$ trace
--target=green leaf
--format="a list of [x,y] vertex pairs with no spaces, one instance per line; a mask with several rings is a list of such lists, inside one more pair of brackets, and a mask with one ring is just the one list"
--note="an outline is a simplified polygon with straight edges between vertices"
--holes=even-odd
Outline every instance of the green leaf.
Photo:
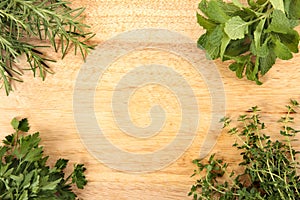
[[300,21],[297,19],[289,19],[291,29],[292,28],[293,28],[297,27],[300,23]]
[[208,31],[211,31],[215,29],[216,25],[213,21],[207,19],[201,15],[197,13],[197,20],[198,24]]
[[257,76],[258,70],[259,61],[257,58],[255,65],[251,62],[247,62],[246,67],[246,75],[248,80],[256,81],[257,80]]
[[227,35],[224,35],[222,39],[221,40],[220,55],[220,57],[223,61],[223,57],[227,47],[231,40]]
[[219,26],[216,26],[216,27],[212,32],[208,34],[208,38],[207,39],[209,43],[209,45],[218,46],[220,45],[220,41],[222,40],[224,34],[223,32],[223,28],[220,24]]
[[289,20],[286,16],[285,13],[280,10],[274,10],[272,14],[272,19],[271,23],[267,29],[268,32],[282,33],[285,34],[291,31],[290,21]]
[[38,170],[31,171],[35,174],[34,175],[30,185],[30,188],[33,193],[38,193],[40,189],[40,175],[38,175]]
[[293,30],[291,31],[286,34],[278,34],[281,41],[284,45],[288,47],[290,51],[294,53],[298,53],[299,49],[298,48],[299,42],[300,36],[299,38],[299,33],[297,31]]
[[299,20],[300,18],[300,1],[298,0],[291,0],[290,7],[289,11],[291,18]]
[[14,146],[14,144],[15,134],[11,134],[4,137],[6,138],[3,140],[3,143],[9,146]]
[[24,179],[24,175],[22,174],[17,175],[19,176],[13,175],[10,176],[10,177],[13,181],[14,179],[14,181],[18,187],[19,187]]
[[287,60],[292,58],[293,56],[291,52],[287,46],[286,46],[282,43],[281,43],[279,39],[276,39],[274,43],[274,52],[277,57],[283,60]]
[[207,42],[208,38],[207,40],[208,36],[207,35],[209,34],[206,33],[202,35],[201,36],[198,40],[197,43],[197,47],[203,50],[204,49],[205,49],[207,45]]
[[54,181],[50,182],[49,182],[44,185],[39,189],[43,190],[55,190],[59,183],[60,183],[61,179],[61,178]]
[[275,9],[279,10],[283,12],[285,12],[284,5],[284,1],[282,0],[270,0],[271,3],[274,8]]
[[2,146],[0,146],[0,163],[2,163],[2,159],[8,149],[8,147]]
[[85,177],[84,172],[86,169],[83,164],[77,164],[79,165],[75,165],[75,167],[74,171],[72,175],[72,183],[76,183],[76,185],[79,189],[83,189],[84,187],[87,183],[87,181]]
[[290,9],[291,1],[293,0],[286,0],[283,2],[284,6],[284,10],[288,17],[289,15],[290,17]]
[[220,45],[219,43],[223,36],[223,33],[222,28],[219,24],[211,33],[207,33],[201,36],[198,41],[198,46],[203,47],[206,51],[206,52],[208,59],[212,59],[213,60],[218,58],[220,54]]
[[232,0],[233,4],[238,7],[241,8],[245,7],[244,6],[239,0]]
[[19,200],[29,200],[28,195],[28,191],[26,190],[24,191],[23,191],[18,199]]
[[264,20],[260,21],[256,27],[256,28],[253,34],[254,36],[254,40],[255,46],[256,48],[260,47],[261,43],[261,38],[265,23],[266,19],[262,19]]
[[216,1],[218,2],[219,6],[223,9],[226,14],[227,15],[231,17],[236,16],[236,14],[239,10],[240,12],[240,7],[237,6],[232,3],[228,2],[230,3],[227,3],[221,0]]
[[38,148],[31,149],[23,159],[25,160],[23,161],[34,162],[40,160],[42,157],[42,148],[40,147]]
[[276,59],[276,56],[273,50],[271,49],[269,49],[269,52],[267,56],[265,57],[261,57],[259,58],[261,74],[264,75],[268,72],[275,63]]
[[28,122],[27,118],[25,118],[20,121],[19,122],[18,130],[25,132],[28,132],[30,128]]
[[210,19],[216,22],[223,23],[224,23],[231,18],[225,13],[225,12],[220,5],[217,0],[211,0],[210,2],[209,0],[206,11],[207,12],[206,14],[209,18]]
[[203,13],[207,16],[208,16],[207,12],[208,4],[207,0],[201,0],[201,1],[198,5],[198,7],[201,11]]
[[18,130],[19,124],[19,120],[18,120],[15,118],[13,118],[11,122],[12,127],[16,130]]
[[59,161],[58,159],[55,165],[55,166],[57,169],[61,169],[61,170],[65,169],[68,163],[68,160],[64,159],[59,159]]
[[231,70],[236,72],[236,76],[239,78],[242,78],[243,77],[244,67],[245,69],[245,65],[246,64],[242,63],[235,62],[233,63],[229,66],[230,70]]
[[220,52],[220,47],[218,46],[211,45],[207,45],[205,49],[206,49],[206,52],[208,59],[214,60],[218,58],[219,58]]
[[233,40],[240,39],[244,38],[246,36],[244,35],[248,33],[248,23],[244,21],[238,16],[234,17],[233,17],[225,23],[225,27],[224,29],[225,33],[229,36],[229,38]]
[[250,45],[247,43],[246,42],[247,38],[243,38],[245,39],[235,40],[231,40],[227,47],[225,52],[226,56],[233,57],[235,57],[242,54],[246,52],[250,49]]
[[251,49],[250,47],[252,53],[256,56],[261,57],[266,57],[268,55],[269,51],[269,43],[267,39],[261,46],[255,47],[255,46],[252,42],[251,47]]
[[0,177],[6,178],[10,177],[10,176],[14,170],[14,168],[9,168],[9,165],[3,165],[5,166],[1,166],[0,171]]
[[29,173],[24,175],[24,181],[22,183],[21,187],[25,189],[29,188],[30,187],[32,178],[35,173],[34,172],[36,171],[30,171]]

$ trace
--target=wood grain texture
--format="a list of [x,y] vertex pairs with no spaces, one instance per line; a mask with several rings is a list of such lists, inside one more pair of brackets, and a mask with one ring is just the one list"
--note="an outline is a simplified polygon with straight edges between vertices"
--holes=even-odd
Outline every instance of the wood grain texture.
[[[113,144],[126,151],[138,153],[152,152],[168,144],[174,138],[180,122],[180,106],[175,95],[166,88],[153,85],[143,87],[132,96],[129,103],[129,112],[134,123],[138,126],[147,126],[151,121],[149,110],[155,103],[160,105],[167,111],[167,121],[163,130],[153,137],[145,140],[137,140],[123,134],[116,125],[111,110],[111,99],[115,85],[122,76],[135,66],[153,63],[163,64],[177,70],[190,84],[197,99],[201,116],[196,136],[191,145],[178,160],[158,171],[149,173],[127,173],[109,168],[90,154],[80,139],[73,114],[73,95],[76,78],[83,63],[80,57],[70,54],[63,60],[59,60],[53,67],[55,75],[48,75],[44,82],[37,78],[33,78],[29,72],[25,72],[24,84],[17,84],[14,92],[8,97],[1,91],[0,107],[2,116],[0,122],[1,138],[12,131],[9,125],[10,119],[16,116],[29,118],[32,131],[40,131],[46,154],[51,154],[50,164],[60,157],[70,159],[72,164],[80,162],[85,164],[87,168],[87,177],[89,182],[85,190],[78,192],[80,198],[92,200],[105,199],[109,200],[120,199],[128,200],[135,199],[157,199],[161,200],[176,199],[192,199],[186,196],[194,180],[190,177],[195,167],[190,161],[198,157],[200,148],[206,135],[210,121],[211,107],[209,91],[202,78],[196,74],[193,67],[185,60],[169,52],[156,50],[139,50],[126,55],[112,63],[107,71],[103,75],[95,91],[95,112],[98,122],[101,126],[105,135]],[[150,28],[162,28],[177,32],[190,38],[196,43],[197,39],[204,31],[197,25],[195,14],[197,10],[198,1],[186,0],[72,0],[72,7],[86,7],[86,22],[91,25],[91,30],[97,34],[92,42],[99,44],[121,33],[132,30]],[[266,113],[263,118],[276,138],[278,128],[275,123],[283,113],[284,107],[291,97],[300,100],[300,84],[299,80],[300,70],[300,54],[295,54],[293,59],[286,61],[278,60],[276,64],[262,80],[264,84],[260,87],[244,79],[240,80],[227,68],[228,63],[215,62],[222,79],[226,96],[226,114],[235,117],[252,106],[257,105]],[[233,164],[239,160],[237,153],[231,147],[233,139],[220,130],[220,135],[217,139],[217,144],[212,151],[219,154],[221,158],[227,159]],[[48,54],[59,59],[59,55],[49,50]],[[295,143],[296,147],[300,150],[300,143]]]

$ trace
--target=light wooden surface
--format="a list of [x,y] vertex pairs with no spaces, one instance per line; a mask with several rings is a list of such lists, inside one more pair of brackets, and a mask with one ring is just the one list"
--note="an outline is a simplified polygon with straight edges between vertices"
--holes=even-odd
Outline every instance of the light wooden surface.
[[[154,86],[143,87],[131,99],[129,111],[134,122],[138,126],[144,126],[150,123],[148,111],[152,104],[159,104],[172,114],[168,117],[165,129],[153,138],[141,141],[133,140],[122,134],[115,125],[111,111],[110,104],[113,85],[125,71],[133,66],[148,63],[153,61],[173,67],[183,74],[191,84],[200,106],[201,117],[196,137],[188,150],[176,161],[170,165],[158,171],[149,173],[128,173],[115,170],[108,167],[99,161],[87,151],[81,140],[76,127],[73,114],[73,94],[75,81],[83,62],[79,56],[75,56],[70,53],[63,61],[59,60],[53,68],[56,74],[47,76],[47,80],[43,82],[38,78],[34,78],[26,72],[23,84],[17,84],[15,91],[8,97],[1,91],[0,107],[1,111],[0,130],[2,138],[11,131],[9,124],[10,120],[16,116],[29,118],[32,131],[40,131],[45,152],[51,155],[50,164],[59,157],[70,159],[71,163],[78,162],[84,163],[87,168],[87,177],[89,182],[85,190],[77,192],[82,199],[96,200],[101,199],[111,200],[116,199],[157,199],[161,200],[174,199],[192,199],[186,196],[194,180],[189,176],[193,173],[194,167],[191,161],[197,157],[208,127],[210,111],[209,93],[201,77],[195,76],[193,69],[186,61],[167,52],[145,50],[132,53],[113,63],[103,76],[103,80],[97,88],[95,95],[96,102],[95,107],[98,123],[102,124],[105,134],[115,145],[128,151],[142,153],[154,151],[169,143],[173,138],[180,122],[180,107],[175,96],[166,89]],[[82,6],[86,7],[86,21],[97,35],[92,42],[99,44],[123,32],[143,28],[162,28],[177,32],[190,38],[196,42],[203,30],[197,25],[195,15],[197,8],[198,1],[186,0],[85,0],[72,0],[74,7]],[[227,63],[215,62],[222,79],[226,96],[226,113],[233,117],[239,115],[241,111],[246,111],[250,106],[258,105],[266,114],[264,118],[267,125],[270,129],[276,131],[275,123],[283,113],[284,107],[291,97],[300,100],[300,83],[298,78],[300,74],[300,54],[296,54],[292,60],[288,61],[278,60],[276,64],[262,80],[264,84],[260,86],[245,80],[238,80],[235,76],[227,67]],[[233,165],[238,159],[237,152],[230,147],[234,140],[220,130],[220,136],[213,151],[219,154],[221,158],[228,159]],[[54,57],[60,56],[52,52],[49,52]],[[294,143],[297,147],[300,143]]]

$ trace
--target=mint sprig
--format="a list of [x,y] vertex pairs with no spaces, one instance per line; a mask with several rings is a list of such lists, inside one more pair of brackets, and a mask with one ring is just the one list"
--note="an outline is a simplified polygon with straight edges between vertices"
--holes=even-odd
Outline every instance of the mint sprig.
[[202,14],[197,13],[197,22],[207,31],[198,39],[198,48],[205,49],[209,59],[216,59],[220,58],[223,61],[230,60],[234,61],[228,67],[235,72],[237,77],[241,79],[244,75],[250,80],[260,84],[259,78],[267,73],[275,63],[277,58],[284,60],[288,60],[292,58],[294,53],[298,53],[299,33],[294,28],[299,24],[300,14],[300,0],[250,0],[244,5],[237,0],[227,3],[220,0],[202,0],[198,6]]

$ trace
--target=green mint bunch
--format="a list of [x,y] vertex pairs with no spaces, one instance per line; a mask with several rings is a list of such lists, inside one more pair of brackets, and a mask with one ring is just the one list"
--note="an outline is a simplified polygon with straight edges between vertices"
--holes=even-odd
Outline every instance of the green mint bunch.
[[237,126],[230,127],[232,121],[226,117],[222,120],[224,127],[228,128],[228,133],[235,136],[236,140],[233,145],[241,155],[242,160],[239,164],[239,173],[227,170],[228,164],[221,159],[217,159],[214,153],[208,161],[200,160],[193,160],[197,167],[193,175],[198,177],[196,183],[192,186],[189,194],[195,200],[207,200],[212,199],[229,200],[233,200],[237,199],[242,200],[300,200],[300,178],[297,172],[299,168],[299,163],[296,158],[299,153],[292,146],[292,142],[296,140],[295,137],[299,131],[290,126],[294,121],[294,117],[292,115],[296,113],[296,108],[300,106],[297,101],[293,100],[287,107],[287,114],[278,121],[282,126],[280,133],[282,137],[281,140],[271,140],[270,134],[266,134],[267,130],[265,124],[261,122],[258,107],[254,107],[250,110],[250,114],[239,116]]
[[292,58],[294,53],[298,53],[299,36],[298,32],[293,29],[299,24],[300,14],[300,0],[248,0],[246,6],[238,1],[240,0],[232,0],[231,4],[219,0],[202,0],[198,6],[203,15],[197,13],[197,22],[207,31],[198,39],[198,47],[206,50],[207,56],[213,60],[219,58],[223,61],[232,60],[232,62],[228,67],[235,72],[237,77],[241,79],[244,75],[250,80],[260,84],[259,77],[265,75],[275,63],[276,59],[288,60]]
[[43,155],[43,147],[39,146],[40,140],[38,132],[33,134],[25,135],[23,134],[29,131],[29,125],[27,119],[18,120],[14,118],[11,123],[12,126],[16,132],[5,137],[3,141],[4,145],[0,147],[0,199],[3,200],[73,200],[77,199],[76,194],[71,190],[75,187],[83,189],[87,182],[84,174],[85,168],[83,164],[78,164],[74,165],[74,169],[69,176],[65,177],[64,171],[69,161],[65,159],[59,159],[53,167],[51,167],[46,164],[48,157]]
[[21,78],[23,67],[17,64],[18,57],[21,55],[25,56],[29,66],[25,68],[33,71],[34,75],[38,74],[44,80],[46,73],[51,71],[49,66],[49,62],[55,62],[46,52],[48,47],[52,47],[57,51],[62,52],[62,59],[67,54],[71,47],[74,48],[75,54],[79,50],[84,59],[86,55],[94,46],[88,43],[95,34],[84,31],[89,27],[82,22],[82,18],[83,8],[78,8],[74,9],[69,6],[70,2],[62,0],[0,0],[0,81],[7,92],[7,96],[12,89],[11,81],[17,81],[22,82]]

